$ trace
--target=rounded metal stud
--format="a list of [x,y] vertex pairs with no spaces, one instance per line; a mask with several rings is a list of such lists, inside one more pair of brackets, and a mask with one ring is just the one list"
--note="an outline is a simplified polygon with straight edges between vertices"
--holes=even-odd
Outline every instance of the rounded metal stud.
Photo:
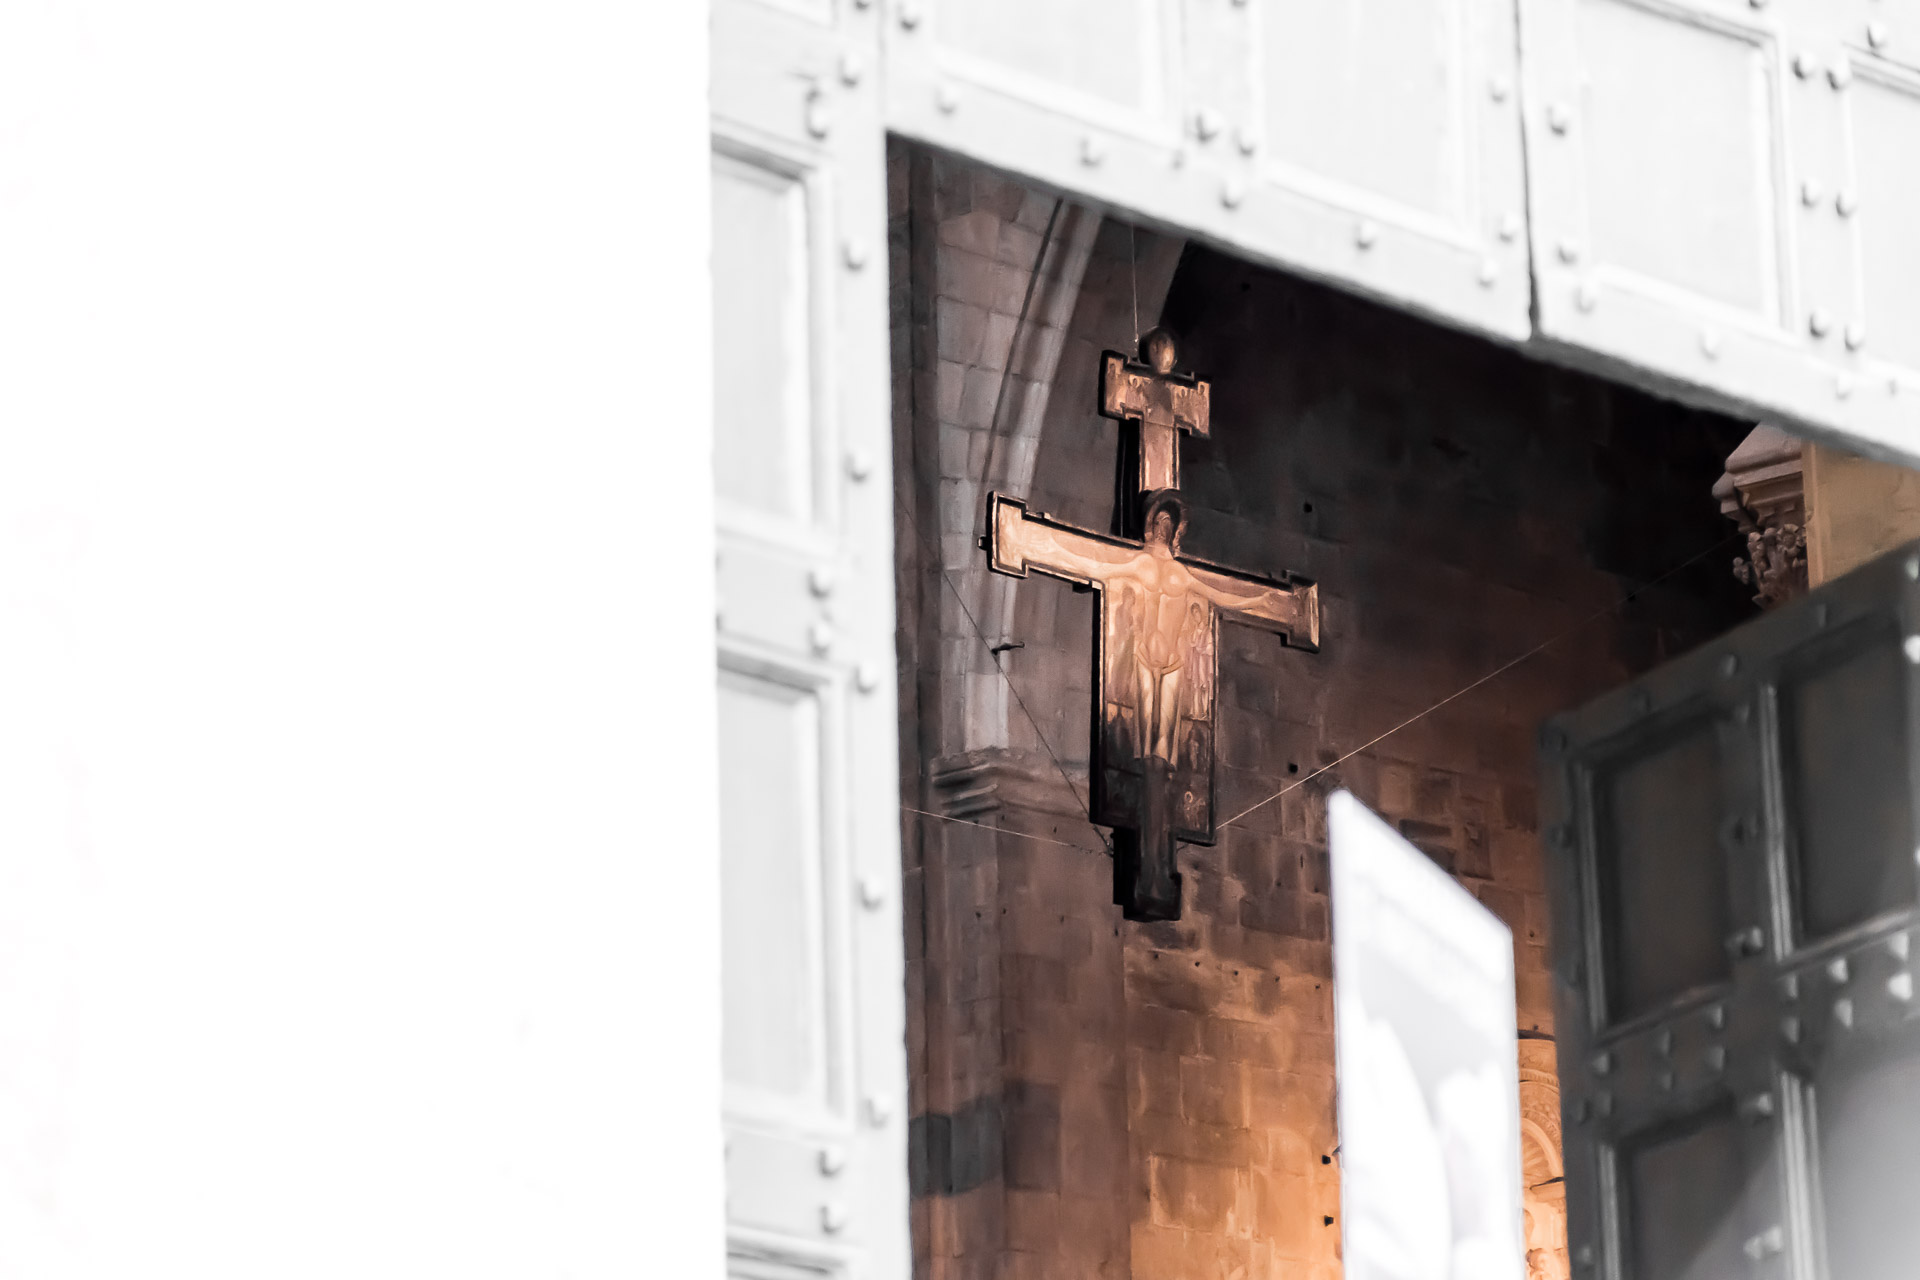
[[1887,988],[1891,998],[1903,1003],[1911,1002],[1915,990],[1911,972],[1902,971],[1889,978]]
[[1859,350],[1864,344],[1866,333],[1864,323],[1857,320],[1849,323],[1845,328],[1843,335],[1846,347],[1850,350]]
[[1572,122],[1572,111],[1565,103],[1557,102],[1549,106],[1547,116],[1549,127],[1556,135],[1565,135],[1570,130]]
[[1577,1265],[1583,1268],[1591,1267],[1595,1260],[1595,1252],[1591,1244],[1581,1244],[1576,1248],[1574,1260]]
[[1670,1028],[1663,1028],[1657,1033],[1654,1043],[1655,1052],[1664,1058],[1671,1055],[1674,1044],[1674,1034]]
[[831,625],[823,620],[817,620],[809,626],[808,636],[810,644],[815,654],[824,656],[831,651],[834,638],[834,631]]
[[1920,635],[1908,635],[1903,642],[1903,650],[1910,663],[1920,665]]
[[1826,967],[1827,975],[1831,981],[1837,984],[1844,984],[1850,980],[1851,974],[1848,960],[1845,956],[1832,959]]
[[1745,726],[1750,722],[1752,715],[1752,705],[1746,702],[1741,702],[1733,708],[1733,717],[1737,725]]
[[1511,94],[1512,86],[1511,82],[1507,76],[1497,74],[1490,78],[1488,88],[1491,99],[1497,103],[1504,103]]
[[1235,130],[1235,139],[1236,145],[1241,154],[1251,156],[1258,150],[1258,137],[1248,126],[1242,125]]
[[1497,261],[1491,258],[1483,258],[1479,265],[1476,277],[1479,284],[1483,287],[1491,288],[1497,281],[1499,272],[1499,265]]
[[1779,1224],[1774,1224],[1746,1240],[1743,1246],[1743,1251],[1750,1260],[1757,1263],[1768,1257],[1782,1252],[1784,1247],[1784,1230]]
[[1197,138],[1203,142],[1209,142],[1221,132],[1224,126],[1224,119],[1216,109],[1209,107],[1200,107],[1193,115],[1193,130]]
[[878,911],[887,903],[887,894],[884,886],[878,881],[870,877],[863,877],[860,882],[859,891],[861,906],[870,911]]
[[849,87],[859,84],[865,74],[865,61],[857,51],[848,50],[842,54],[839,63],[839,75],[843,84]]
[[1868,23],[1866,29],[1866,36],[1869,46],[1876,50],[1884,49],[1891,41],[1891,31],[1884,22],[1876,20]]
[[1852,69],[1849,61],[1842,54],[1827,70],[1827,79],[1831,88],[1837,91],[1845,89],[1850,83],[1852,78]]
[[831,569],[825,566],[815,566],[809,570],[808,578],[809,588],[813,595],[819,598],[826,598],[832,594],[835,584],[835,577]]
[[1094,167],[1100,165],[1106,157],[1106,148],[1103,141],[1095,135],[1088,134],[1082,137],[1080,145],[1080,159],[1083,165]]
[[1607,1051],[1601,1051],[1595,1055],[1591,1061],[1592,1072],[1597,1076],[1604,1077],[1611,1073],[1614,1063],[1613,1055]]
[[1707,1009],[1707,1020],[1710,1027],[1716,1031],[1724,1030],[1727,1018],[1725,1005],[1716,1003]]
[[1767,1120],[1774,1116],[1776,1109],[1775,1100],[1771,1092],[1763,1092],[1749,1096],[1741,1101],[1738,1107],[1739,1113],[1745,1118],[1751,1121]]
[[1791,68],[1797,78],[1806,79],[1816,74],[1819,70],[1819,64],[1805,52],[1801,51],[1794,54],[1791,61]]
[[1844,188],[1837,192],[1835,199],[1835,210],[1842,218],[1850,218],[1857,212],[1859,205],[1857,192],[1850,188]]
[[901,0],[897,9],[897,21],[902,30],[913,31],[918,27],[922,19],[922,12],[919,0]]
[[1502,215],[1498,228],[1497,233],[1501,241],[1510,243],[1516,240],[1523,228],[1522,219],[1518,213],[1510,211]]
[[1562,262],[1570,265],[1579,261],[1581,254],[1581,247],[1577,241],[1570,239],[1562,239],[1556,246],[1556,254]]
[[1829,604],[1824,601],[1815,606],[1812,612],[1812,620],[1815,628],[1823,628],[1827,626],[1831,618],[1831,609]]
[[892,1118],[892,1099],[886,1094],[876,1094],[868,1097],[865,1106],[868,1122],[875,1127],[884,1127]]
[[1591,280],[1583,280],[1576,288],[1575,301],[1579,310],[1583,312],[1591,312],[1597,304],[1598,298],[1596,287]]
[[845,1205],[838,1202],[830,1202],[821,1207],[821,1227],[826,1234],[837,1234],[845,1229],[848,1223],[849,1215]]
[[1802,181],[1800,188],[1800,194],[1803,205],[1809,208],[1817,206],[1823,197],[1823,189],[1817,181],[1809,178]]
[[806,94],[804,109],[805,127],[811,136],[822,139],[830,134],[833,122],[832,107],[824,92],[816,88]]
[[1887,940],[1888,951],[1895,959],[1904,964],[1909,960],[1911,946],[1909,936],[1903,932],[1892,935]]
[[1705,1054],[1705,1062],[1710,1071],[1717,1074],[1725,1070],[1727,1059],[1727,1049],[1721,1045],[1709,1046]]
[[1737,674],[1740,668],[1739,659],[1735,654],[1724,654],[1718,664],[1718,671],[1722,678],[1730,678]]
[[1920,555],[1909,556],[1904,565],[1904,571],[1910,581],[1920,581]]
[[1851,1029],[1854,1022],[1854,1010],[1853,1003],[1850,998],[1842,997],[1834,1002],[1833,1009],[1834,1021],[1844,1029]]
[[1834,390],[1836,398],[1845,400],[1850,397],[1855,387],[1855,381],[1851,374],[1842,372],[1836,375],[1834,381]]
[[1816,307],[1809,313],[1807,322],[1809,331],[1815,338],[1823,338],[1831,331],[1833,320],[1831,313],[1824,308]]
[[1780,1024],[1781,1036],[1787,1043],[1798,1044],[1802,1035],[1802,1028],[1800,1018],[1792,1016],[1787,1016],[1782,1019]]
[[957,93],[951,85],[943,83],[936,88],[935,101],[938,110],[945,114],[952,114],[957,108],[959,101]]
[[875,663],[863,662],[857,666],[854,680],[857,691],[868,695],[878,689],[880,681],[879,671]]
[[818,1166],[821,1174],[826,1177],[836,1177],[845,1170],[847,1162],[847,1154],[845,1148],[837,1145],[822,1147],[818,1154]]
[[843,246],[843,260],[848,268],[855,271],[861,270],[867,265],[870,256],[866,243],[862,240],[854,238],[847,240]]
[[1756,10],[1760,10],[1767,7],[1769,0],[1749,0],[1750,7]]
[[1675,1078],[1673,1071],[1664,1070],[1657,1073],[1656,1080],[1658,1088],[1662,1091],[1670,1091],[1674,1088]]
[[1355,244],[1363,251],[1372,248],[1377,241],[1379,233],[1379,226],[1372,219],[1362,219],[1357,223],[1354,233]]
[[1594,1103],[1595,1113],[1602,1118],[1610,1117],[1613,1109],[1613,1097],[1610,1092],[1602,1091],[1595,1096]]
[[1702,329],[1700,336],[1700,345],[1702,353],[1710,360],[1717,359],[1722,348],[1722,338],[1716,329],[1709,327]]
[[1780,989],[1783,999],[1791,1001],[1799,999],[1799,980],[1797,974],[1787,974],[1780,981]]
[[864,482],[870,478],[874,469],[874,461],[871,454],[863,450],[856,449],[847,454],[846,467],[849,477],[857,482]]
[[1239,207],[1245,197],[1245,183],[1236,176],[1230,176],[1223,181],[1220,195],[1221,203],[1225,208],[1232,209]]

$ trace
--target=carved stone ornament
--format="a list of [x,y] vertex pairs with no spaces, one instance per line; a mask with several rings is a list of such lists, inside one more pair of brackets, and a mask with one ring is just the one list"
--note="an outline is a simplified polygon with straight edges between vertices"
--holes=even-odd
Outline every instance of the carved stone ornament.
[[1801,442],[1774,426],[1761,423],[1727,458],[1727,470],[1713,488],[1722,512],[1746,533],[1746,554],[1733,560],[1733,573],[1737,579],[1755,589],[1754,602],[1768,609],[1804,593],[1808,584],[1805,489]]
[[1123,524],[1135,537],[1116,537],[1075,528],[999,494],[991,494],[983,545],[993,571],[1022,578],[1033,570],[1097,593],[1091,745],[1091,818],[1115,832],[1115,899],[1130,920],[1177,920],[1182,901],[1175,854],[1178,842],[1214,843],[1214,756],[1218,620],[1224,616],[1280,634],[1293,646],[1317,649],[1319,624],[1317,589],[1303,578],[1265,578],[1203,562],[1181,552],[1188,510],[1179,492],[1178,442],[1181,434],[1208,434],[1208,383],[1174,371],[1174,341],[1161,329],[1142,339],[1140,361],[1105,352],[1101,412],[1132,430],[1122,458],[1134,491]]
[[1570,1280],[1571,1271],[1568,1251],[1566,1197],[1561,1140],[1560,1094],[1553,1043],[1549,1041],[1523,1040],[1519,1044],[1519,1087],[1521,1126],[1523,1205],[1527,1280]]

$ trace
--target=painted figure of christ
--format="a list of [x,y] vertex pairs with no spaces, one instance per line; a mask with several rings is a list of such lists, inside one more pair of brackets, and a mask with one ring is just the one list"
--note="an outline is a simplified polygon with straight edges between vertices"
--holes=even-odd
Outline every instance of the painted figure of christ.
[[1175,850],[1180,840],[1210,845],[1213,839],[1213,738],[1217,624],[1221,614],[1286,635],[1289,642],[1310,648],[1318,641],[1317,599],[1310,589],[1229,570],[1181,555],[1186,509],[1177,491],[1162,490],[1144,495],[1140,542],[1090,533],[1027,511],[1023,504],[995,494],[987,539],[994,570],[1021,577],[1031,569],[1099,592],[1095,660],[1098,689],[1093,708],[1092,820],[1116,828],[1116,897],[1131,919],[1177,919],[1180,906]]

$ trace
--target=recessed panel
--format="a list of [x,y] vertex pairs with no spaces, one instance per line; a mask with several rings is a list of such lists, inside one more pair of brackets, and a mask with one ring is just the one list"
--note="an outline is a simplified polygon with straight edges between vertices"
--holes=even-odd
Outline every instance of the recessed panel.
[[1822,1073],[1814,1088],[1819,1188],[1828,1263],[1826,1275],[1837,1280],[1911,1280],[1920,1266],[1920,1214],[1914,1211],[1920,1195],[1920,1170],[1915,1158],[1920,1149],[1920,1056],[1910,1044],[1869,1060],[1840,1063]]
[[1713,721],[1700,719],[1663,731],[1651,744],[1597,771],[1593,785],[1598,810],[1596,864],[1605,945],[1607,1006],[1611,1021],[1619,1022],[1656,1008],[1690,989],[1726,981],[1731,971],[1725,941],[1732,929],[1726,860],[1718,838],[1724,819],[1721,752]]
[[[717,153],[712,166],[715,482],[719,497],[771,515],[804,519],[810,514],[812,416],[808,284],[809,279],[806,190],[799,179],[732,156]],[[660,404],[658,429],[669,431],[676,409],[671,402]]]
[[938,5],[935,37],[943,47],[1003,66],[1033,80],[1134,109],[1145,106],[1159,77],[1154,51],[1163,47],[1158,4],[1136,0],[1057,0],[1039,5],[1029,0],[944,0]]
[[821,822],[821,714],[815,692],[723,669],[719,681],[723,943],[723,1061],[727,1081],[766,1095],[815,1104],[825,1102],[826,1015]]
[[1678,1126],[1636,1140],[1621,1153],[1620,1163],[1625,1201],[1625,1256],[1629,1264],[1620,1270],[1635,1280],[1720,1280],[1754,1274],[1742,1248],[1745,1236],[1740,1206],[1748,1184],[1740,1123],[1728,1109],[1709,1112]]
[[1454,219],[1461,217],[1468,196],[1466,144],[1460,102],[1465,47],[1458,4],[1451,0],[1279,0],[1262,11],[1268,131],[1272,153],[1278,160],[1425,212]]
[[1593,260],[1744,310],[1772,312],[1776,263],[1769,67],[1765,47],[1739,34],[1620,0],[1581,0],[1577,7],[1579,56],[1584,74],[1580,101],[1561,104],[1568,132],[1542,145],[1579,145],[1584,164],[1584,194]]
[[1920,76],[1912,83],[1885,81],[1863,75],[1857,79],[1852,98],[1854,153],[1865,270],[1861,273],[1866,303],[1868,343],[1874,353],[1912,368],[1920,368],[1920,234],[1920,180],[1916,180],[1915,157],[1920,154]]
[[1908,768],[1906,687],[1909,669],[1892,623],[1840,639],[1781,688],[1783,755],[1789,794],[1801,934],[1812,940],[1888,911],[1914,905],[1915,898],[1914,842]]

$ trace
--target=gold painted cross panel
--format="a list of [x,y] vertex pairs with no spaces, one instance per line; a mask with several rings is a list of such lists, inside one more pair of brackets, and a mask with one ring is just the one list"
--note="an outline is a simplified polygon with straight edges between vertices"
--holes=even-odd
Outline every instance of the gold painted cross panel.
[[[1223,617],[1280,634],[1291,646],[1317,650],[1319,637],[1318,589],[1305,579],[1264,577],[1218,566],[1181,554],[1187,507],[1176,489],[1164,485],[1136,494],[1138,540],[1090,532],[1029,510],[1021,501],[993,494],[984,544],[994,571],[1020,578],[1035,571],[1098,593],[1091,745],[1092,820],[1116,830],[1116,900],[1132,919],[1174,919],[1180,914],[1180,880],[1174,855],[1179,841],[1213,844],[1218,622]],[[1110,364],[1103,404],[1137,404],[1142,474],[1178,480],[1177,432],[1206,432],[1206,383],[1171,375],[1171,341],[1157,330],[1141,344],[1150,364],[1123,363],[1130,390],[1117,399]]]

